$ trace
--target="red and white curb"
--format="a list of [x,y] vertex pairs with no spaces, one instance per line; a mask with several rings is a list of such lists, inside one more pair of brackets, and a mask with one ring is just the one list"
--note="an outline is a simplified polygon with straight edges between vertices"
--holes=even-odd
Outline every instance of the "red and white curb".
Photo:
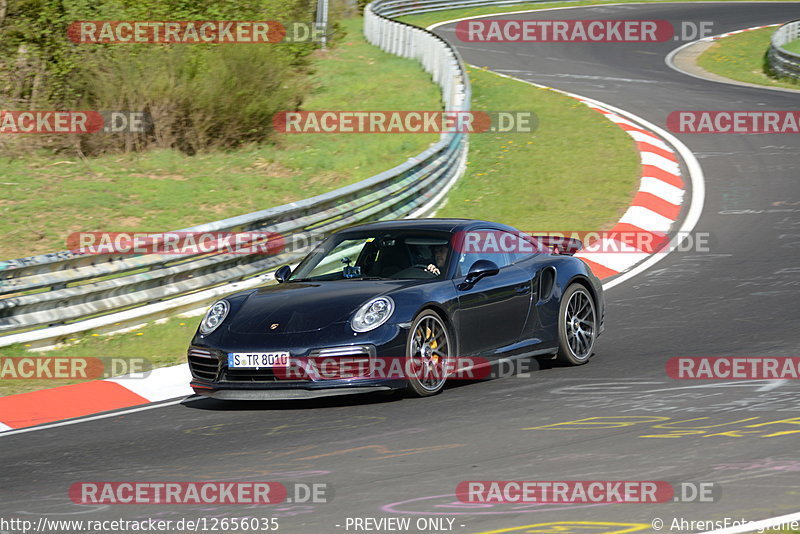
[[187,363],[169,367],[154,369],[145,376],[128,375],[109,379],[91,381],[32,392],[0,397],[0,433],[116,410],[149,404],[194,394],[189,385],[191,378]]
[[[609,233],[611,237],[599,239],[575,255],[585,261],[599,278],[604,279],[624,272],[648,258],[652,254],[661,252],[645,246],[637,248],[643,244],[661,242],[679,218],[685,191],[677,156],[670,146],[649,130],[592,101],[572,96],[616,124],[625,131],[635,142],[640,155],[641,169],[640,187],[627,211]],[[615,238],[618,236],[637,236],[631,241]]]
[[[495,75],[566,95],[579,101],[603,115],[628,133],[636,143],[640,155],[641,173],[639,188],[627,211],[608,234],[612,237],[600,239],[575,254],[588,264],[599,279],[615,278],[603,286],[608,289],[648,268],[677,248],[697,223],[704,203],[704,179],[702,169],[691,151],[671,134],[641,118],[625,111],[589,98],[493,71]],[[686,190],[676,150],[680,155],[689,171],[692,187],[692,202],[684,217],[678,235],[666,242],[666,237],[678,222]],[[615,236],[634,236],[633,242],[637,244],[657,244],[657,246],[637,248],[628,241],[614,239]]]

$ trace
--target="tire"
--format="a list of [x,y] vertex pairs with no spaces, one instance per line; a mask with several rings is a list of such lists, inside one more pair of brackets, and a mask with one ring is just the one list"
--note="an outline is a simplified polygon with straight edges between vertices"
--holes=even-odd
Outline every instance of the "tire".
[[573,366],[585,364],[592,355],[598,329],[596,307],[592,296],[584,286],[578,283],[572,283],[566,290],[561,300],[558,323],[559,339],[559,348],[555,359],[558,364]]
[[448,363],[454,357],[453,350],[455,346],[453,337],[440,315],[431,310],[425,310],[416,317],[412,324],[406,345],[406,371],[408,375],[407,394],[414,397],[425,397],[439,394],[444,386],[447,377]]

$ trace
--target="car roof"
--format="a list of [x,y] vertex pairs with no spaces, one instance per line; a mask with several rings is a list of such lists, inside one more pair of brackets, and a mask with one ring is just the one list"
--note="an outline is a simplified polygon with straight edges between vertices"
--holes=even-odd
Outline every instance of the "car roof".
[[514,229],[505,225],[482,220],[449,218],[424,218],[422,219],[411,219],[391,220],[368,223],[352,226],[340,232],[344,233],[370,231],[420,230],[437,231],[452,233],[478,228]]

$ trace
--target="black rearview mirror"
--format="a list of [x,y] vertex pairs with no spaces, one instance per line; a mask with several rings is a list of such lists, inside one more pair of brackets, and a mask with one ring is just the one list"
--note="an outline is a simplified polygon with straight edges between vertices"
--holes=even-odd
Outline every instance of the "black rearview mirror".
[[292,273],[292,268],[288,265],[284,265],[276,271],[274,276],[278,283],[282,283],[286,281],[290,277]]
[[482,259],[476,261],[470,268],[468,273],[465,279],[465,283],[472,285],[482,278],[488,276],[492,276],[499,273],[499,267],[492,261]]

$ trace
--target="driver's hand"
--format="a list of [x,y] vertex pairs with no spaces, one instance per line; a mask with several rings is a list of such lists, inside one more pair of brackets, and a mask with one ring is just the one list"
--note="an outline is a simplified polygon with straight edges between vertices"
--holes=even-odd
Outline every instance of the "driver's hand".
[[430,264],[426,267],[426,271],[430,272],[438,276],[440,274],[440,270],[434,264]]

